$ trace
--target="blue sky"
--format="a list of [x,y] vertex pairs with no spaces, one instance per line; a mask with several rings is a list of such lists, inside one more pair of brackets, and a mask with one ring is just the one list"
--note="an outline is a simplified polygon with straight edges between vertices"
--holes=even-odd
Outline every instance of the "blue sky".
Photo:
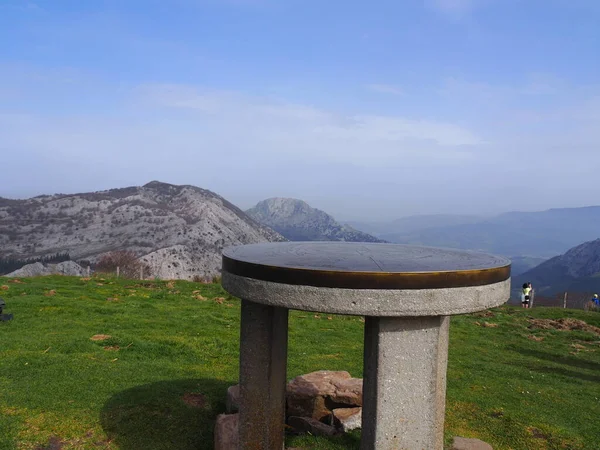
[[226,0],[111,0],[90,2],[58,0],[0,0],[0,151],[2,156],[0,196],[23,197],[44,193],[77,192],[143,184],[154,179],[177,184],[192,184],[213,190],[244,208],[270,196],[299,197],[341,219],[385,219],[408,215],[451,212],[489,214],[510,210],[529,210],[598,204],[600,156],[600,5],[596,0],[415,0],[398,1]]

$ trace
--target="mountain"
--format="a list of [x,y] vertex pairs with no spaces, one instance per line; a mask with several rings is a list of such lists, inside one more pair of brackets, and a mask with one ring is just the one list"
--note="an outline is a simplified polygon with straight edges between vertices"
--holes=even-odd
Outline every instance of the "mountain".
[[510,257],[511,263],[511,276],[513,277],[522,274],[539,265],[546,261],[546,259],[542,258],[523,256],[514,256]]
[[131,187],[98,192],[69,195],[46,195],[24,200],[0,199],[0,258],[14,258],[25,259],[67,252],[73,260],[95,260],[103,253],[115,250],[131,250],[150,266],[153,275],[162,278],[205,278],[220,274],[221,252],[224,247],[233,245],[285,240],[281,235],[255,221],[225,199],[210,191],[189,185],[179,186],[153,181],[141,187]]
[[481,222],[485,218],[481,216],[469,215],[439,214],[431,215],[419,215],[409,216],[386,222],[365,222],[351,221],[347,223],[354,227],[363,230],[376,236],[417,232],[426,229]]
[[600,238],[592,241],[586,242],[571,249],[562,255],[554,257],[534,268],[518,276],[513,277],[512,285],[515,292],[524,282],[531,282],[535,289],[537,294],[548,296],[567,291],[578,292],[600,292]]
[[332,217],[323,211],[311,207],[304,201],[288,198],[271,198],[262,201],[252,208],[245,212],[258,222],[270,227],[288,239],[294,241],[338,241],[361,242],[386,242],[366,233],[356,230],[350,226],[340,224]]
[[539,212],[510,212],[474,223],[437,227],[408,232],[385,233],[377,237],[398,243],[458,248],[490,252],[510,257],[515,255],[542,258],[548,258],[561,254],[579,243],[600,237],[600,206],[590,206],[592,207],[555,209]]

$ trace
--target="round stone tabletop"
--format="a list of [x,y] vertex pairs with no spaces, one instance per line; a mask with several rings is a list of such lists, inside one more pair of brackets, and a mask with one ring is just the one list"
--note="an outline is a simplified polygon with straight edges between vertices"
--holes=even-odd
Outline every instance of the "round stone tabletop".
[[452,288],[489,285],[507,280],[510,276],[510,261],[504,258],[480,253],[457,250],[392,244],[333,242],[284,242],[247,245],[227,248],[223,252],[223,271],[237,276],[270,282],[304,286],[350,289],[400,289],[404,290]]

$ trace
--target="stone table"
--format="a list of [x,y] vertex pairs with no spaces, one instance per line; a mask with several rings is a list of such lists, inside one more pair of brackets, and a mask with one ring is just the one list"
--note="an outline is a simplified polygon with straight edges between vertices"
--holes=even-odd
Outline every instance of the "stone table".
[[223,251],[222,285],[229,293],[242,299],[240,343],[240,448],[244,450],[282,450],[284,443],[288,310],[294,309],[326,313],[365,316],[363,402],[361,450],[442,449],[449,327],[449,316],[478,311],[503,304],[510,296],[510,261],[496,256],[456,250],[387,244],[331,242],[286,242],[248,245],[228,248]]

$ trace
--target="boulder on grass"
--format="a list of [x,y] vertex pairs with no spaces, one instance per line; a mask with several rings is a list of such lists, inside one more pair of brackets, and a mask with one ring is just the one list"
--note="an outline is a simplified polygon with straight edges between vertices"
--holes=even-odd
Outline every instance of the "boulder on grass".
[[333,409],[338,408],[362,406],[362,379],[353,378],[347,371],[318,371],[296,377],[288,383],[286,392],[287,404],[287,416],[309,417],[320,421],[329,418]]
[[226,413],[231,414],[239,411],[240,388],[239,384],[229,387],[227,391],[226,404]]
[[302,432],[308,432],[316,436],[333,436],[338,434],[338,431],[333,427],[329,425],[323,423],[315,419],[310,418],[306,417],[301,417],[293,416],[288,418],[288,425],[293,428],[297,431]]
[[356,407],[354,408],[337,408],[332,411],[331,420],[331,424],[338,429],[342,430],[344,432],[348,432],[352,430],[361,428],[362,422],[362,407]]
[[222,414],[217,416],[215,425],[214,442],[214,450],[238,450],[239,446],[239,414]]

